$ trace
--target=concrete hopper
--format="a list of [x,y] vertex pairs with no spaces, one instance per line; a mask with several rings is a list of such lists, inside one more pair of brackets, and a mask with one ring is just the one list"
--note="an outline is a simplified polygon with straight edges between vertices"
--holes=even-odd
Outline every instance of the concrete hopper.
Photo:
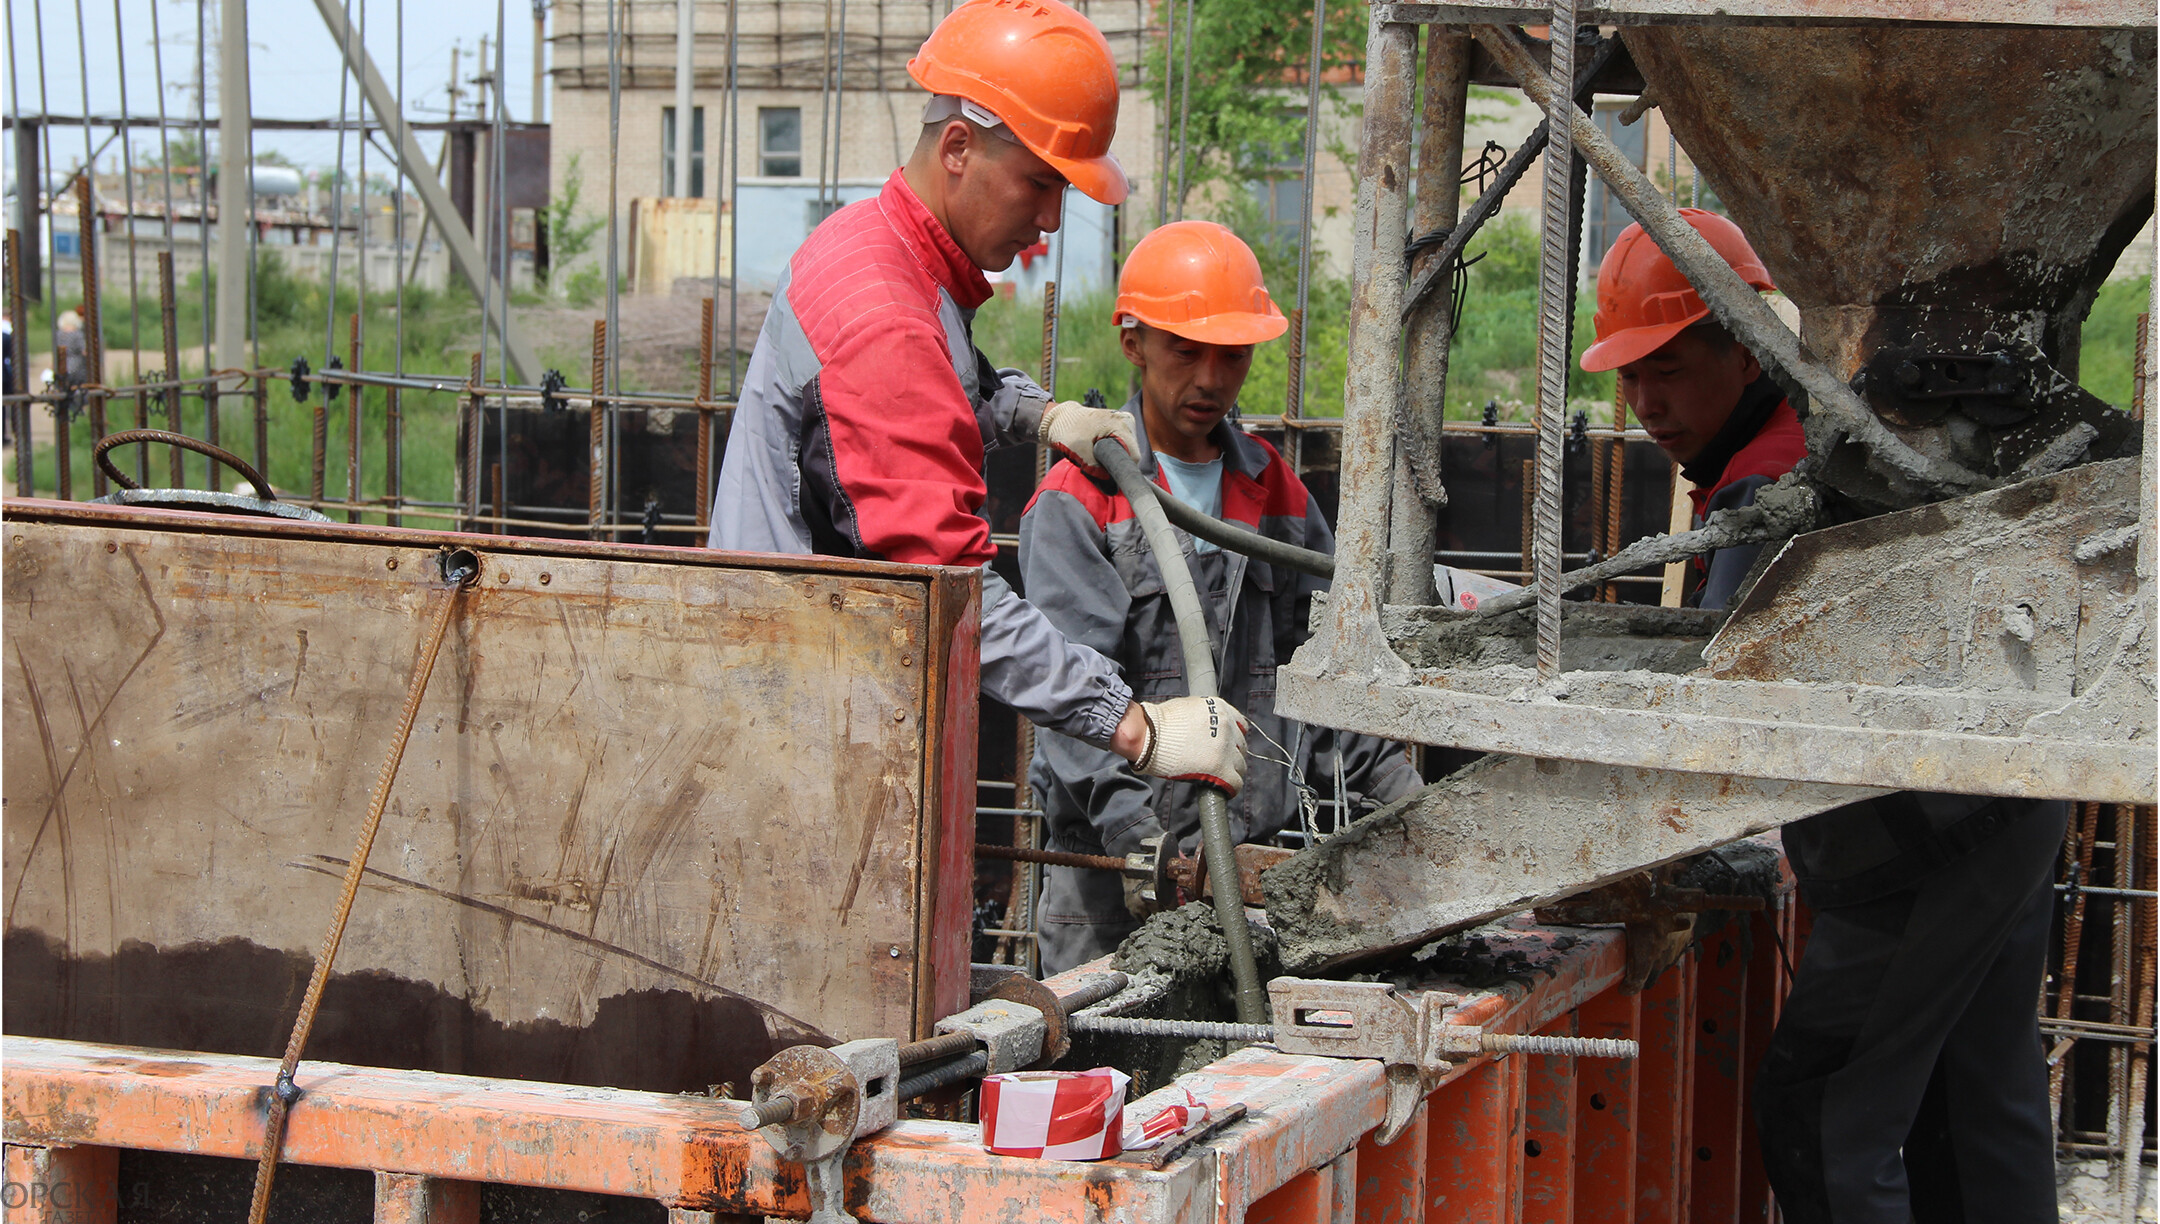
[[[1677,136],[1802,315],[1802,342],[1915,448],[2002,477],[2083,420],[2096,428],[2089,458],[2107,458],[2135,447],[2125,420],[2075,388],[2079,330],[2099,286],[2153,209],[2155,169],[2155,36],[2153,30],[1667,27],[1629,28],[1624,40]],[[1857,471],[1832,457],[1824,478],[1875,509],[1893,508]]]

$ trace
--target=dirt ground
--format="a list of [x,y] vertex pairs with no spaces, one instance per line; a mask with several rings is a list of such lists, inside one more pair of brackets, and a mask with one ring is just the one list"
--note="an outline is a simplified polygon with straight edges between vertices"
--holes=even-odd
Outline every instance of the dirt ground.
[[[695,390],[702,300],[711,290],[710,281],[685,281],[673,295],[623,295],[618,299],[617,315],[620,386],[627,391],[690,393]],[[512,325],[524,328],[542,363],[561,370],[572,385],[583,385],[590,377],[591,346],[594,321],[606,318],[603,304],[587,307],[556,305],[521,307],[514,312]],[[744,292],[737,303],[736,345],[746,363],[770,302],[766,294]],[[724,390],[727,384],[725,345],[716,345],[715,389]],[[728,306],[723,282],[718,327],[726,335]]]

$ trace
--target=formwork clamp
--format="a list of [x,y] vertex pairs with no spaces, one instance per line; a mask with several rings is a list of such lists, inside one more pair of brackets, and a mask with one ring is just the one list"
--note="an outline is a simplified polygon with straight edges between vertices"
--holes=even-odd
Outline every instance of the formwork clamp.
[[843,1164],[851,1143],[894,1124],[898,1116],[900,1074],[899,1043],[891,1039],[862,1039],[827,1048],[806,1045],[787,1048],[756,1069],[752,1077],[753,1100],[740,1119],[745,1129],[756,1129],[783,1158],[803,1165],[813,1210],[810,1224],[856,1224],[845,1208]]
[[1450,1022],[1448,1013],[1463,1001],[1459,995],[1442,991],[1420,991],[1406,997],[1387,983],[1322,980],[1279,977],[1269,983],[1275,1045],[1284,1053],[1378,1060],[1384,1064],[1387,1088],[1386,1115],[1376,1135],[1382,1145],[1392,1142],[1412,1122],[1418,1103],[1438,1085],[1438,1078],[1458,1063],[1489,1054],[1522,1053],[1579,1057],[1635,1058],[1638,1045],[1633,1041],[1490,1032],[1478,1026]]

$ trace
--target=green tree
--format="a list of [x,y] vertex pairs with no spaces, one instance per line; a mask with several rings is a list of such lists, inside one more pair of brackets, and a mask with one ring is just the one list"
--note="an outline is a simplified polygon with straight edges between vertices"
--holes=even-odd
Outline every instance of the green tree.
[[606,225],[603,217],[578,215],[584,183],[580,155],[573,153],[566,166],[562,191],[550,200],[544,212],[551,265],[567,268],[590,250],[598,233]]
[[[1171,192],[1177,192],[1181,162],[1178,133],[1182,132],[1183,201],[1173,199],[1173,211],[1212,184],[1228,184],[1232,189],[1301,176],[1306,74],[1310,59],[1313,7],[1308,0],[1193,0],[1189,82],[1183,5],[1176,0],[1160,0],[1158,22],[1175,14],[1176,46],[1158,42],[1149,50],[1147,89],[1170,124],[1170,164],[1165,168]],[[1325,78],[1331,70],[1354,67],[1362,61],[1366,31],[1365,6],[1341,3],[1329,7],[1321,57],[1323,104],[1345,115],[1355,110]],[[1165,82],[1166,54],[1174,77]],[[1347,149],[1336,153],[1351,161]]]

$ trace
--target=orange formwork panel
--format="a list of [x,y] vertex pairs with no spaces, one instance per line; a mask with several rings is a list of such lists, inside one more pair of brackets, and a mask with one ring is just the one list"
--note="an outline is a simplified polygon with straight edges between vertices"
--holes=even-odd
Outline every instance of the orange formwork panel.
[[1636,1136],[1635,1219],[1643,1224],[1681,1224],[1686,1220],[1694,1157],[1692,1101],[1695,1060],[1697,952],[1690,951],[1641,992],[1639,1052],[1636,1069],[1638,1118]]
[[[1480,936],[1521,956],[1496,984],[1434,983],[1462,999],[1450,1017],[1498,1031],[1637,1038],[1644,1047],[1639,1064],[1520,1054],[1476,1057],[1443,1071],[1401,1135],[1384,1145],[1375,1136],[1387,1108],[1387,1077],[1379,1061],[1284,1054],[1266,1045],[1242,1048],[1127,1106],[1136,1115],[1191,1094],[1215,1109],[1243,1104],[1244,1117],[1156,1168],[1143,1153],[1093,1164],[991,1156],[973,1124],[906,1119],[853,1145],[844,1164],[846,1209],[867,1224],[1455,1224],[1624,1219],[1693,1220],[1703,1135],[1731,1135],[1722,1209],[1731,1213],[1743,1183],[1737,1137],[1746,1081],[1739,1075],[1693,1078],[1710,1053],[1699,1050],[1695,956],[1689,956],[1638,997],[1619,993],[1624,945],[1619,930],[1543,928],[1519,919]],[[680,1218],[809,1215],[804,1173],[734,1121],[740,1104],[712,1098],[303,1062],[283,1153],[291,1163],[373,1171],[377,1220],[471,1222],[487,1182],[658,1200]],[[117,1150],[131,1148],[249,1160],[262,1139],[260,1100],[276,1069],[272,1060],[8,1036],[0,1046],[8,1071],[0,1091],[10,1184],[46,1186],[40,1205],[9,1204],[8,1221],[98,1219],[57,1213],[55,1185],[89,1186],[113,1201]],[[1745,1040],[1749,1000],[1743,942],[1706,950],[1727,957],[1706,980],[1700,1015]],[[1063,994],[1090,972],[1086,966],[1048,984]],[[1781,976],[1766,969],[1757,995],[1783,987]]]
[[[1623,1224],[1636,1218],[1638,1060],[1585,1060],[1577,1066],[1575,1201],[1575,1224]],[[1584,1004],[1576,1013],[1578,1036],[1641,1041],[1640,1022],[1642,995],[1609,991]]]
[[[1518,1054],[1527,1064],[1523,1221],[1527,1224],[1572,1224],[1576,1191],[1577,1090],[1578,1060],[1568,1057]],[[1576,1012],[1570,1012],[1540,1030],[1546,1035],[1576,1036]]]
[[1746,1087],[1752,1071],[1746,1044],[1749,965],[1744,916],[1729,916],[1721,929],[1703,941],[1699,954],[1693,1097],[1693,1143],[1689,1212],[1693,1224],[1731,1224],[1740,1218],[1742,1131]]
[[1466,1224],[1506,1224],[1521,1218],[1523,1178],[1524,1078],[1521,1072],[1526,1059],[1505,1057],[1483,1061],[1433,1095],[1426,1103],[1429,1152],[1425,1219]]

